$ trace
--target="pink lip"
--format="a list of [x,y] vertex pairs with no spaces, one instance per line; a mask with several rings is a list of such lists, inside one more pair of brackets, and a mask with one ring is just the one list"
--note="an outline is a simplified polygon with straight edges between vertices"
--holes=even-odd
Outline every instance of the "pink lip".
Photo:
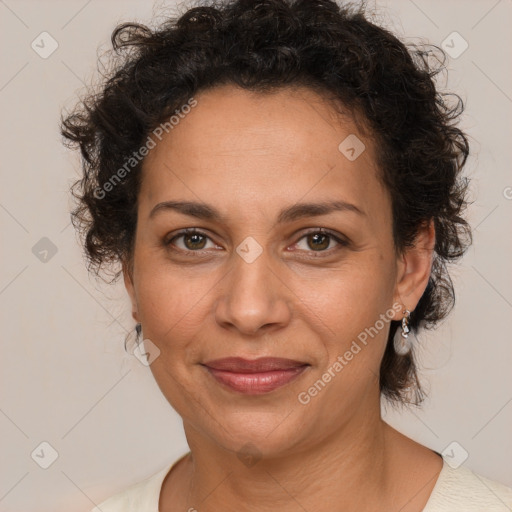
[[300,375],[309,365],[305,363],[288,359],[278,358],[262,358],[254,360],[248,360],[236,357],[232,357],[208,362],[204,364],[208,371],[217,381],[233,390],[241,393],[254,395],[267,393],[285,385]]

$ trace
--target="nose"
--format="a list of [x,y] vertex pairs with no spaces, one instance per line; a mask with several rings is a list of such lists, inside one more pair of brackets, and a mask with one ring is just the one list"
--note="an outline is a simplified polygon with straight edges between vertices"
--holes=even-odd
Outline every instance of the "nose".
[[218,324],[225,329],[236,331],[240,334],[249,335],[267,334],[272,331],[283,328],[290,322],[291,314],[291,293],[278,274],[272,263],[270,255],[264,250],[254,261],[250,262],[245,260],[236,253],[233,253],[230,271],[219,284],[217,301],[215,307],[215,317]]

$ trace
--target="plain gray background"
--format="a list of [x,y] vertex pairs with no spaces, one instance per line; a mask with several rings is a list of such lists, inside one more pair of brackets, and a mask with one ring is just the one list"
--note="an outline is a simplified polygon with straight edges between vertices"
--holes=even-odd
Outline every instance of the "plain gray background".
[[[69,217],[69,186],[78,174],[78,156],[63,148],[58,130],[60,110],[74,106],[77,92],[95,76],[97,52],[107,49],[111,33],[117,22],[135,20],[149,22],[154,12],[174,2],[110,1],[91,0],[45,1],[0,0],[0,30],[2,57],[0,84],[2,186],[0,192],[1,253],[0,282],[2,353],[0,419],[2,454],[0,511],[86,511],[115,492],[158,471],[188,451],[180,420],[159,391],[149,369],[123,351],[124,335],[134,326],[122,281],[115,286],[100,285],[89,277]],[[456,309],[439,329],[421,337],[422,379],[430,395],[423,408],[398,412],[383,408],[384,417],[397,429],[441,453],[454,442],[458,457],[467,452],[465,465],[487,477],[512,485],[512,394],[510,329],[512,325],[511,237],[512,211],[511,139],[512,77],[510,65],[512,1],[378,0],[376,21],[385,24],[401,37],[413,42],[450,43],[454,57],[450,57],[448,86],[463,97],[467,107],[462,126],[469,134],[473,153],[466,167],[474,202],[468,214],[474,230],[474,245],[453,273],[457,294]],[[49,462],[54,449],[58,457],[47,470],[39,466]],[[51,55],[43,55],[52,49],[52,38],[59,46]]]

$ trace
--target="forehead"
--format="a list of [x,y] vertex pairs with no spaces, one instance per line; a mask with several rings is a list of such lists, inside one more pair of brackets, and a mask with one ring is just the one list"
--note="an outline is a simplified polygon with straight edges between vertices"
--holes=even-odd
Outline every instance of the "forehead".
[[[280,89],[270,93],[252,92],[232,86],[223,86],[197,94],[193,99],[198,103],[181,115],[178,123],[161,136],[144,161],[141,194],[141,206],[147,210],[160,201],[176,198],[191,198],[211,203],[217,198],[226,207],[243,206],[246,211],[276,204],[293,203],[302,198],[309,200],[335,196],[358,203],[363,209],[386,195],[377,176],[372,141],[360,133],[350,116],[340,115],[333,104],[307,88]],[[356,159],[349,158],[351,146],[358,152],[365,148]]]

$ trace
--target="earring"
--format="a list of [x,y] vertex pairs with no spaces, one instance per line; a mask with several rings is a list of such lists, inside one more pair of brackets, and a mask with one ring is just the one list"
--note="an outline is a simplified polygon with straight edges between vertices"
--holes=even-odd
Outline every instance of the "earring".
[[142,338],[143,340],[142,333],[142,328],[141,323],[137,323],[134,329],[129,332],[125,338],[124,346],[126,351],[132,355],[136,347],[140,345]]
[[395,352],[400,355],[403,356],[409,353],[411,349],[412,345],[412,341],[409,337],[410,327],[409,329],[410,315],[410,310],[405,309],[401,324],[401,329],[398,327],[394,335],[393,341]]

